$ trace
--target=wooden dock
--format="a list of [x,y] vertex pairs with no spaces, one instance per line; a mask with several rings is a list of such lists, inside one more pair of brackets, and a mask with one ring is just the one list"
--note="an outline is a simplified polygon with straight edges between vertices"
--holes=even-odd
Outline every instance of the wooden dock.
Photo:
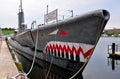
[[120,45],[118,43],[117,45],[114,43],[111,44],[113,45],[108,45],[108,50],[109,58],[115,59],[118,60],[119,59],[120,61]]
[[7,79],[7,77],[11,77],[19,73],[13,59],[12,58],[12,57],[7,46],[6,42],[3,40],[4,41],[0,40],[0,79]]

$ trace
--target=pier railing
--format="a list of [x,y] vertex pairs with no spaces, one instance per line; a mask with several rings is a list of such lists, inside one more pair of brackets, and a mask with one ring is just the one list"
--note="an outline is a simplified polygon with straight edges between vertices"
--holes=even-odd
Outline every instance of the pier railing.
[[111,53],[120,52],[120,44],[118,44],[112,43],[112,45],[108,45],[108,53]]

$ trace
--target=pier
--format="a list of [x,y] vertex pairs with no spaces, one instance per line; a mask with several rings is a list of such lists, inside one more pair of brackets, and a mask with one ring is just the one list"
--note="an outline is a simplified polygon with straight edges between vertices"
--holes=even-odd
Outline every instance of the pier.
[[4,40],[0,40],[0,79],[9,79],[6,77],[11,77],[19,73],[13,59],[12,58],[12,57],[7,46],[6,42]]
[[112,43],[112,45],[108,45],[108,53],[110,58],[112,58],[119,59],[120,61],[120,45],[118,44]]

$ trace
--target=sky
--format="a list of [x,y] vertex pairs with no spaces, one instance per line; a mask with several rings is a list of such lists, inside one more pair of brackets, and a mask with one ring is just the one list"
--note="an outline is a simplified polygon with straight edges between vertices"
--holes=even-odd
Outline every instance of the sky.
[[[60,20],[64,14],[65,18],[69,18],[71,16],[71,12],[67,11],[69,10],[73,10],[74,16],[78,15],[82,15],[88,12],[100,9],[104,9],[110,12],[110,19],[107,24],[105,28],[106,29],[120,28],[120,0],[22,0],[23,2],[23,9],[25,17],[25,24],[27,24],[28,28],[29,28],[34,19],[35,21],[36,19],[37,24],[41,24],[44,23],[44,14],[46,14],[46,7],[48,4],[48,11],[50,12],[56,9],[58,9],[58,14]],[[0,0],[0,27],[3,28],[7,28],[5,27],[12,28],[17,28],[18,26],[18,16],[19,8],[20,0]]]

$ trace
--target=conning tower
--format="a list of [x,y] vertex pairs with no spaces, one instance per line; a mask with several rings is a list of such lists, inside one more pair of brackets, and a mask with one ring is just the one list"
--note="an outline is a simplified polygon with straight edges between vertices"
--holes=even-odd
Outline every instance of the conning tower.
[[22,7],[22,0],[20,0],[19,10],[18,17],[18,33],[20,33],[26,30],[27,27],[26,26],[24,22],[24,13]]

